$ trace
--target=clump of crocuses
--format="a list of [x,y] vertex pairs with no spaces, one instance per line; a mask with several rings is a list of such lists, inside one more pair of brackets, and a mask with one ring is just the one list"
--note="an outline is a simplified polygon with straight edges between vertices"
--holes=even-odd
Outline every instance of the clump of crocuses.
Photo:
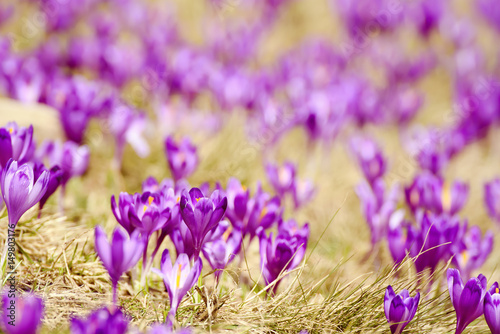
[[44,306],[42,298],[39,297],[33,294],[28,294],[23,296],[15,297],[16,292],[6,291],[2,297],[2,326],[4,331],[8,334],[35,334],[37,333],[42,321]]
[[418,291],[415,297],[410,297],[408,290],[404,289],[398,294],[394,293],[393,287],[389,285],[386,290],[384,300],[384,311],[392,334],[398,334],[402,332],[415,315],[417,310],[420,298]]

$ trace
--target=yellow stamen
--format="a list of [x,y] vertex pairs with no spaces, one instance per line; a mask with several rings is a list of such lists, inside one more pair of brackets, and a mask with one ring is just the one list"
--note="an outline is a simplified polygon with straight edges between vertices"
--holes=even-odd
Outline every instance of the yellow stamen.
[[445,211],[449,211],[451,208],[451,193],[450,188],[447,184],[443,185],[442,194],[442,199],[441,197],[443,209]]
[[196,202],[199,202],[200,198],[196,198]]
[[461,254],[462,258],[462,260],[465,264],[467,262],[468,258],[468,253],[465,249]]
[[223,240],[226,242],[229,236],[232,231],[232,227],[230,225],[224,233],[223,236]]
[[177,198],[176,202],[179,203],[180,201],[180,196],[178,197]]
[[149,196],[148,201],[148,202],[150,206],[153,201],[155,199],[151,196]]
[[261,219],[266,215],[268,210],[267,211],[267,207],[264,207],[261,212],[260,216],[260,220]]
[[177,278],[176,281],[176,287],[179,288],[181,275],[182,265],[183,264],[178,264]]
[[499,294],[500,293],[500,289],[498,288],[496,288],[495,291],[495,293]]
[[146,211],[148,207],[149,206],[145,205],[143,207],[143,212],[147,212]]
[[9,133],[12,134],[13,133],[13,129],[11,126],[9,129]]

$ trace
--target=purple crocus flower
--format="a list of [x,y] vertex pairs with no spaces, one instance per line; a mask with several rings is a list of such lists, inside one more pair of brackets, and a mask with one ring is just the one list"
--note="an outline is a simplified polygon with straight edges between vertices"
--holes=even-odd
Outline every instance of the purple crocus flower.
[[393,288],[389,285],[386,290],[384,298],[384,309],[387,320],[390,325],[391,334],[400,334],[410,321],[412,320],[416,313],[421,295],[417,291],[416,297],[410,297],[408,290],[404,289],[398,294],[394,292]]
[[168,316],[168,322],[172,323],[175,317],[178,308],[182,299],[186,294],[196,283],[200,275],[202,268],[202,261],[198,258],[191,267],[191,264],[189,258],[186,254],[180,254],[173,265],[171,261],[168,249],[165,250],[162,255],[160,271],[156,270],[154,271],[162,277],[169,295],[170,303],[170,310]]
[[500,334],[500,291],[499,286],[496,281],[486,293],[484,299],[484,316],[492,334]]
[[86,172],[89,163],[90,153],[88,146],[84,145],[80,146],[74,142],[68,141],[62,144],[59,142],[48,141],[43,143],[37,152],[38,157],[42,159],[46,157],[49,160],[51,167],[58,165],[63,172],[62,184],[63,190],[68,182],[72,177],[80,176]]
[[111,198],[111,207],[116,219],[126,230],[130,235],[137,229],[144,237],[148,238],[153,233],[163,228],[170,221],[171,213],[171,209],[167,204],[163,197],[159,194],[146,192],[142,194],[137,193],[133,195],[121,192],[119,196],[117,206],[114,194]]
[[279,229],[275,239],[272,232],[268,237],[265,232],[261,227],[258,232],[260,243],[261,264],[262,272],[266,285],[276,282],[271,290],[274,295],[281,280],[280,275],[297,267],[303,259],[306,251],[309,234],[309,225],[306,223],[303,227],[299,229],[295,222],[289,222],[288,228]]
[[413,182],[409,187],[405,188],[405,195],[407,204],[414,213],[418,209],[430,210],[435,213],[439,214],[444,212],[453,215],[460,211],[467,201],[469,190],[469,186],[463,182],[455,181],[450,185],[446,184],[441,178],[430,173],[424,172],[416,176]]
[[[63,173],[59,166],[54,166],[48,171],[50,175],[48,183],[46,192],[42,197],[39,202],[39,218],[43,208],[46,202],[58,188],[62,181]],[[34,175],[35,179],[39,178],[43,172],[47,171],[46,167],[41,163],[35,163],[34,171]]]
[[215,270],[215,276],[218,283],[221,273],[240,251],[242,240],[242,234],[240,230],[228,224],[220,224],[219,228],[217,228],[222,230],[214,233],[221,236],[213,241],[206,242],[203,247],[203,253],[213,270]]
[[87,318],[71,318],[70,330],[71,334],[99,334],[103,333],[124,334],[127,332],[129,321],[119,308],[115,308],[111,310],[107,308],[102,308],[92,312]]
[[417,272],[420,272],[429,267],[432,273],[435,270],[440,261],[448,261],[452,255],[452,245],[456,243],[459,236],[459,232],[461,227],[458,217],[451,217],[447,215],[437,215],[427,212],[417,214],[418,228],[414,226],[408,226],[407,239],[407,245],[409,245],[409,252],[412,257],[416,258],[415,265]]
[[447,270],[447,277],[449,294],[457,316],[457,322],[455,334],[461,334],[468,325],[483,314],[484,297],[485,297],[487,286],[487,278],[481,274],[468,280],[464,287],[460,273],[457,269],[450,269]]
[[294,206],[296,209],[301,207],[312,199],[316,193],[316,189],[314,185],[311,181],[305,180],[296,180],[293,190],[293,196]]
[[28,294],[21,297],[15,297],[15,293],[9,292],[5,292],[2,297],[2,326],[7,334],[36,334],[42,322],[43,312],[44,307],[42,298],[36,296],[32,294]]
[[355,137],[351,139],[350,147],[365,177],[371,185],[378,179],[381,178],[386,173],[387,163],[382,151],[375,141],[369,138],[363,137]]
[[296,170],[295,166],[292,162],[286,161],[283,166],[279,166],[272,164],[268,163],[266,166],[266,173],[268,178],[276,193],[282,198],[288,193],[292,191],[295,180],[296,174]]
[[459,269],[463,279],[466,279],[470,277],[473,270],[479,269],[484,263],[492,251],[493,249],[493,243],[494,237],[492,231],[487,231],[483,239],[481,229],[477,226],[472,226],[469,230],[466,223],[462,228],[463,232],[458,232],[462,234],[460,241],[453,245],[452,250],[455,255],[452,261],[455,266]]
[[145,247],[144,240],[139,237],[139,232],[133,232],[129,239],[126,234],[119,228],[115,228],[111,241],[109,243],[106,235],[101,226],[96,226],[95,231],[95,248],[98,255],[109,274],[111,279],[113,290],[113,301],[116,306],[117,302],[117,286],[121,275],[133,267],[138,261]]
[[179,144],[175,142],[172,136],[168,136],[165,142],[165,147],[167,159],[173,177],[176,182],[181,179],[189,177],[196,169],[199,162],[196,148],[186,136]]
[[146,157],[150,151],[148,144],[142,136],[147,124],[146,115],[141,113],[134,112],[133,109],[126,105],[122,105],[113,109],[113,110],[109,117],[109,122],[110,130],[115,137],[116,145],[114,159],[114,163],[118,169],[121,165],[124,148],[127,142],[131,145],[137,154],[142,158]]
[[500,179],[497,178],[485,184],[484,189],[484,199],[488,214],[495,222],[500,223]]
[[250,237],[250,241],[255,237],[257,229],[261,227],[265,229],[269,228],[274,224],[280,221],[283,211],[280,200],[278,196],[272,197],[261,189],[260,183],[257,187],[256,193],[250,197],[250,191],[241,185],[239,181],[235,179],[230,179],[227,186],[226,195],[228,199],[228,207],[226,214],[228,218],[234,226],[241,230],[243,234],[243,238],[248,235]]
[[33,127],[31,126],[27,128],[19,127],[16,123],[12,122],[7,124],[6,127],[0,128],[0,167],[5,167],[10,158],[22,164],[30,160],[34,150],[33,133]]
[[205,241],[206,236],[210,231],[214,231],[223,217],[227,207],[227,197],[221,197],[218,190],[215,190],[209,198],[204,196],[202,192],[197,188],[192,188],[189,193],[185,192],[181,197],[180,204],[180,213],[183,220],[191,233],[193,244],[189,246],[194,249],[194,259],[197,259]]
[[382,179],[378,179],[370,186],[365,180],[355,188],[356,193],[360,199],[363,213],[370,228],[371,236],[371,242],[373,247],[386,236],[389,221],[396,208],[399,194],[399,186],[396,184],[386,193],[385,185]]
[[9,221],[9,225],[16,225],[23,214],[41,200],[47,189],[51,174],[47,171],[43,171],[37,179],[35,176],[32,167],[26,163],[18,167],[18,162],[11,159],[7,163],[0,179],[0,183],[3,200],[7,208]]

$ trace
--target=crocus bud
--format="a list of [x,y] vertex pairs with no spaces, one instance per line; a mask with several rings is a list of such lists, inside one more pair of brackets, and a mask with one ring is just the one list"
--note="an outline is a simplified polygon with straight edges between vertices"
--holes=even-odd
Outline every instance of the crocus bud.
[[127,331],[129,320],[124,315],[120,309],[109,310],[108,308],[102,308],[92,312],[87,318],[75,318],[71,319],[70,330],[71,334],[95,334],[102,333],[125,334]]
[[202,268],[202,262],[199,258],[195,261],[193,266],[191,266],[189,258],[186,254],[180,254],[174,264],[172,265],[168,249],[165,250],[162,255],[160,271],[153,269],[156,273],[163,277],[164,283],[169,295],[170,305],[170,309],[168,317],[168,322],[172,322],[182,299],[186,294],[196,283],[200,275]]
[[404,289],[399,294],[395,294],[393,288],[389,285],[386,290],[384,300],[384,309],[387,320],[390,325],[391,334],[397,334],[401,333],[408,323],[412,320],[416,313],[418,307],[420,296],[418,292],[414,297],[410,297],[408,290]]
[[106,235],[101,226],[96,226],[95,231],[95,248],[98,255],[110,276],[113,288],[113,300],[116,305],[117,299],[117,295],[116,291],[119,280],[122,274],[131,269],[139,260],[145,247],[144,239],[139,238],[139,232],[137,231],[131,234],[130,238],[119,228],[115,228],[112,236],[111,243],[108,240]]
[[181,197],[180,204],[180,212],[181,216],[192,235],[192,240],[193,244],[191,246],[194,250],[194,259],[197,259],[205,241],[205,238],[209,232],[214,231],[223,217],[227,207],[227,198],[225,197],[221,198],[218,190],[214,191],[210,197],[204,197],[203,193],[197,188],[192,188],[189,193],[185,192]]
[[27,164],[18,166],[18,162],[11,159],[7,164],[1,176],[0,184],[3,198],[8,211],[9,220],[9,224],[16,225],[23,214],[41,200],[47,189],[50,177],[49,171],[43,171],[36,180],[34,174],[32,167]]
[[459,270],[449,268],[447,272],[448,287],[451,300],[457,316],[456,334],[461,334],[469,324],[483,314],[483,310],[484,298],[486,293],[487,283],[486,277],[481,274],[477,277],[470,278],[464,287]]
[[41,324],[44,306],[41,298],[31,294],[25,295],[21,297],[14,297],[15,293],[5,292],[2,297],[2,308],[3,312],[2,317],[2,325],[7,334],[36,334]]
[[[55,166],[50,169],[50,175],[48,184],[47,189],[45,193],[40,200],[39,205],[40,214],[46,202],[50,197],[58,188],[62,181],[63,173],[59,166]],[[34,169],[34,173],[35,179],[38,179],[44,171],[48,171],[42,163],[36,163]]]
[[168,162],[173,178],[177,181],[183,178],[189,177],[196,169],[198,165],[198,157],[196,148],[186,136],[180,143],[176,143],[170,135],[165,142],[165,149]]
[[492,334],[500,334],[500,293],[499,286],[497,282],[495,282],[490,289],[486,292],[484,300],[484,316]]

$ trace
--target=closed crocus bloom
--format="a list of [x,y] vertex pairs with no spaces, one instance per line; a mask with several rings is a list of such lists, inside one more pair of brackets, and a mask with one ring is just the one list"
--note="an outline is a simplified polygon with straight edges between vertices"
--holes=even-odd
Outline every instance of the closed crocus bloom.
[[484,300],[484,316],[492,334],[500,334],[500,291],[499,286],[497,282],[495,282],[490,289],[486,292]]
[[116,228],[109,243],[106,234],[100,225],[95,228],[95,248],[98,255],[110,276],[113,288],[113,300],[116,306],[117,300],[117,288],[118,282],[122,274],[131,269],[139,260],[145,247],[144,239],[139,238],[138,231],[133,233],[129,238],[120,228]]
[[[307,223],[299,230],[293,221],[289,225],[294,227],[290,230],[283,228],[279,231],[274,240],[272,232],[268,237],[265,232],[261,227],[259,232],[261,264],[262,272],[266,285],[268,285],[278,279],[281,273],[292,270],[298,266],[302,260],[305,254],[309,233],[309,227]],[[281,281],[276,281],[271,293],[275,293],[280,282]]]
[[116,309],[111,310],[107,308],[102,308],[92,312],[92,313],[85,318],[75,318],[71,319],[70,330],[71,334],[99,334],[103,333],[124,334],[127,332],[129,321],[120,309],[114,308]]
[[266,166],[266,173],[269,180],[275,191],[281,198],[285,196],[285,194],[292,191],[293,187],[295,181],[296,171],[295,165],[291,162],[287,161],[281,166],[276,165],[268,163]]
[[19,127],[16,123],[12,122],[7,124],[6,126],[0,129],[0,167],[5,167],[10,158],[17,161],[21,164],[29,161],[33,153],[35,148],[33,140],[33,127],[31,126],[27,128]]
[[165,149],[168,162],[173,178],[177,181],[183,178],[189,177],[196,169],[198,165],[198,157],[196,148],[186,136],[180,143],[176,143],[173,138],[174,137],[168,136],[165,142]]
[[5,292],[2,297],[3,306],[2,307],[3,311],[2,318],[3,328],[7,334],[36,334],[40,326],[42,321],[44,305],[42,299],[32,294],[28,294],[20,297],[12,298],[13,293]]
[[189,258],[186,254],[180,254],[173,265],[171,261],[169,252],[166,248],[162,255],[160,271],[156,270],[154,271],[162,277],[169,295],[170,303],[170,309],[167,321],[172,322],[182,299],[186,294],[196,283],[200,275],[202,268],[202,262],[199,258],[195,260],[192,267]]
[[299,208],[311,200],[314,196],[316,192],[316,188],[312,182],[307,180],[296,180],[293,189],[293,198],[295,209]]
[[209,198],[204,196],[202,192],[197,188],[192,188],[189,193],[185,192],[181,197],[180,204],[180,213],[183,220],[191,233],[193,243],[191,246],[194,250],[194,260],[198,258],[206,237],[208,233],[215,230],[225,213],[227,206],[227,198],[225,197],[221,198],[218,190],[215,190]]
[[385,173],[387,165],[386,160],[380,148],[375,141],[369,138],[361,137],[354,137],[350,143],[350,147],[367,181],[371,184],[376,180],[382,177]]
[[23,214],[41,200],[47,189],[50,177],[49,171],[43,171],[38,178],[35,178],[32,166],[25,164],[18,166],[18,162],[11,159],[7,164],[1,176],[1,184],[2,196],[8,211],[9,223],[16,225]]
[[[39,205],[39,217],[43,208],[43,207],[48,199],[58,188],[62,181],[63,173],[59,166],[55,166],[50,169],[50,176],[46,191],[40,200]],[[43,172],[48,171],[42,163],[36,163],[34,169],[34,175],[37,180]]]
[[461,334],[469,324],[483,314],[483,307],[487,286],[487,279],[481,274],[468,280],[464,287],[459,271],[455,269],[447,269],[447,277],[449,294],[457,316],[456,334]]
[[488,214],[495,222],[500,224],[500,179],[497,178],[489,182],[484,185],[484,199]]
[[402,333],[403,330],[415,315],[418,307],[420,296],[418,292],[414,297],[410,297],[408,290],[404,289],[398,295],[394,292],[393,288],[389,285],[386,290],[384,300],[384,309],[387,320],[390,325],[391,333],[396,334]]

